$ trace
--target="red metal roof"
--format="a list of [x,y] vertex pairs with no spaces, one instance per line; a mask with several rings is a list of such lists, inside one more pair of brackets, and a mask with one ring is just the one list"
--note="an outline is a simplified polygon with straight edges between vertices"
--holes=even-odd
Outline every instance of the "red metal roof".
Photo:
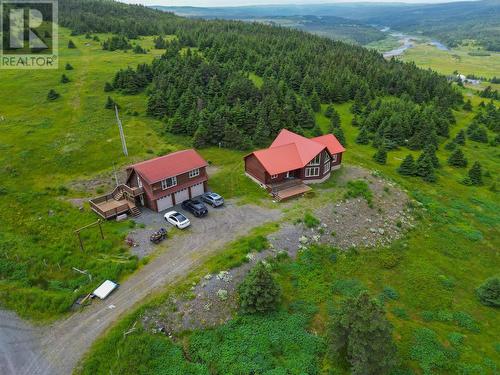
[[132,168],[145,179],[148,183],[152,184],[162,180],[182,174],[198,168],[206,167],[209,164],[193,149],[188,149],[186,150],[178,151],[164,156],[134,164],[129,168]]
[[322,144],[327,147],[330,154],[335,154],[345,152],[345,149],[333,134],[327,134],[317,137],[311,139],[311,140],[318,142]]
[[273,175],[305,167],[313,159],[326,148],[331,154],[344,153],[345,149],[339,142],[334,135],[330,134],[310,139],[301,136],[286,129],[282,129],[279,134],[268,149],[259,150],[252,153],[260,162],[269,174]]

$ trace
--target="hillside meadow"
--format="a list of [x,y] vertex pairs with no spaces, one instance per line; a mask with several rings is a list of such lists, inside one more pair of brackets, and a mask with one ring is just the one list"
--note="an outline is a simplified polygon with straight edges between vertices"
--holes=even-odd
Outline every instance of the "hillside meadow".
[[[330,312],[341,299],[366,288],[374,297],[391,288],[395,293],[384,301],[401,357],[401,374],[427,373],[493,374],[499,372],[500,322],[497,310],[479,304],[474,289],[499,270],[499,193],[490,188],[495,182],[498,187],[498,150],[492,146],[467,141],[464,151],[470,164],[477,160],[490,175],[481,187],[469,187],[460,183],[467,169],[455,169],[445,165],[449,152],[440,147],[438,156],[443,167],[437,171],[438,181],[434,184],[400,176],[395,170],[410,151],[403,149],[389,152],[387,164],[382,166],[371,160],[375,149],[354,143],[358,130],[351,125],[350,103],[334,106],[339,111],[347,141],[346,164],[360,165],[400,184],[416,201],[419,223],[406,237],[385,248],[340,250],[319,246],[301,253],[296,261],[287,259],[274,263],[273,270],[284,292],[281,310],[272,316],[239,317],[214,330],[187,332],[175,342],[162,335],[155,335],[140,329],[127,337],[122,334],[149,305],[160,304],[171,293],[184,293],[192,282],[205,274],[230,267],[252,250],[247,244],[255,237],[268,233],[266,227],[234,243],[187,278],[120,322],[96,344],[79,371],[86,374],[105,373],[135,374],[244,373],[255,369],[259,373],[349,373],[347,364],[329,353],[326,332]],[[88,292],[103,278],[119,280],[140,266],[140,262],[129,254],[122,241],[132,222],[104,223],[106,241],[99,240],[96,230],[85,234],[86,251],[82,254],[72,231],[97,219],[87,208],[81,213],[70,199],[85,199],[95,194],[112,178],[114,162],[117,169],[132,162],[188,146],[190,139],[165,134],[163,123],[145,116],[145,94],[126,96],[113,92],[112,97],[119,104],[131,157],[123,157],[113,112],[104,108],[107,95],[102,89],[119,69],[149,61],[164,51],[153,50],[151,37],[135,41],[150,51],[145,55],[119,51],[103,51],[98,43],[61,31],[60,70],[47,72],[2,72],[1,109],[0,168],[0,226],[0,294],[3,305],[24,317],[39,320],[55,319],[68,311],[75,298]],[[270,200],[242,174],[242,152],[213,148],[200,150],[217,170],[211,181],[212,188],[228,198],[268,205]],[[457,123],[451,130],[452,136],[468,125],[474,114],[459,110],[455,112]],[[72,188],[74,181],[97,180],[90,190]],[[315,118],[323,131],[328,131],[328,118],[318,113]],[[295,202],[294,213],[308,209],[307,198]],[[56,101],[47,101],[46,94],[53,88],[62,95]],[[73,271],[72,267],[89,270],[94,280]],[[68,84],[59,83],[63,72],[71,80]],[[76,43],[77,49],[65,48],[70,38]],[[481,98],[471,96],[476,111]],[[262,84],[262,77],[252,76],[254,84]],[[327,183],[336,187],[338,175]],[[63,70],[67,61],[74,70]],[[340,186],[336,200],[344,195]],[[101,41],[108,35],[99,34]]]

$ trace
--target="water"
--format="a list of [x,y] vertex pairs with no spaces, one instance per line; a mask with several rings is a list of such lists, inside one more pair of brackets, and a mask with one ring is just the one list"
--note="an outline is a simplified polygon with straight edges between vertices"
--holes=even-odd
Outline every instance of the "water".
[[[400,43],[400,46],[396,48],[389,51],[384,52],[383,55],[384,57],[388,58],[401,55],[407,50],[414,47],[416,43],[414,42],[422,40],[422,38],[418,36],[414,36],[402,33],[396,32],[392,32],[394,33],[389,33],[390,36],[398,38]],[[449,48],[440,42],[436,40],[432,40],[432,41],[428,43],[443,51],[449,51]],[[388,28],[383,28],[382,31],[388,31]]]

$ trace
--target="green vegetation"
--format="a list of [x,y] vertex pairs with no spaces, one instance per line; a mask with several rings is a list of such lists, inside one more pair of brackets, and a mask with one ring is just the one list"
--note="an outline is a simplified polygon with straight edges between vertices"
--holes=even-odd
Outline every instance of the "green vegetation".
[[333,353],[345,352],[352,369],[352,374],[383,374],[391,371],[396,362],[396,348],[392,336],[392,328],[385,316],[385,311],[377,300],[371,299],[367,292],[362,292],[357,296],[346,299],[339,310],[335,312],[330,330]]
[[500,278],[498,277],[488,278],[477,290],[478,297],[482,304],[489,306],[496,307],[500,307]]
[[345,199],[363,197],[371,207],[373,199],[373,194],[368,185],[366,181],[360,180],[352,180],[347,182],[347,191],[344,196]]
[[263,262],[259,262],[252,269],[245,278],[243,282],[238,286],[239,304],[241,312],[245,314],[267,313],[276,310],[279,304],[281,291],[279,285],[277,285],[271,273]]

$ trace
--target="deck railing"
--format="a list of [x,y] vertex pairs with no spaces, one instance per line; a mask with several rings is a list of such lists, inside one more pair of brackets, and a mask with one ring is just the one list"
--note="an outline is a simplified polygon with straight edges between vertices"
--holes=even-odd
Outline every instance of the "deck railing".
[[[116,216],[127,212],[133,207],[135,207],[135,197],[143,193],[145,189],[137,187],[133,188],[123,184],[118,186],[112,191],[114,192],[108,194],[91,199],[89,202],[91,209],[102,217],[106,219],[111,218]],[[109,201],[124,202],[120,205],[106,210],[104,210],[99,206]],[[115,195],[120,193],[125,193],[122,199],[118,200],[115,199]]]

